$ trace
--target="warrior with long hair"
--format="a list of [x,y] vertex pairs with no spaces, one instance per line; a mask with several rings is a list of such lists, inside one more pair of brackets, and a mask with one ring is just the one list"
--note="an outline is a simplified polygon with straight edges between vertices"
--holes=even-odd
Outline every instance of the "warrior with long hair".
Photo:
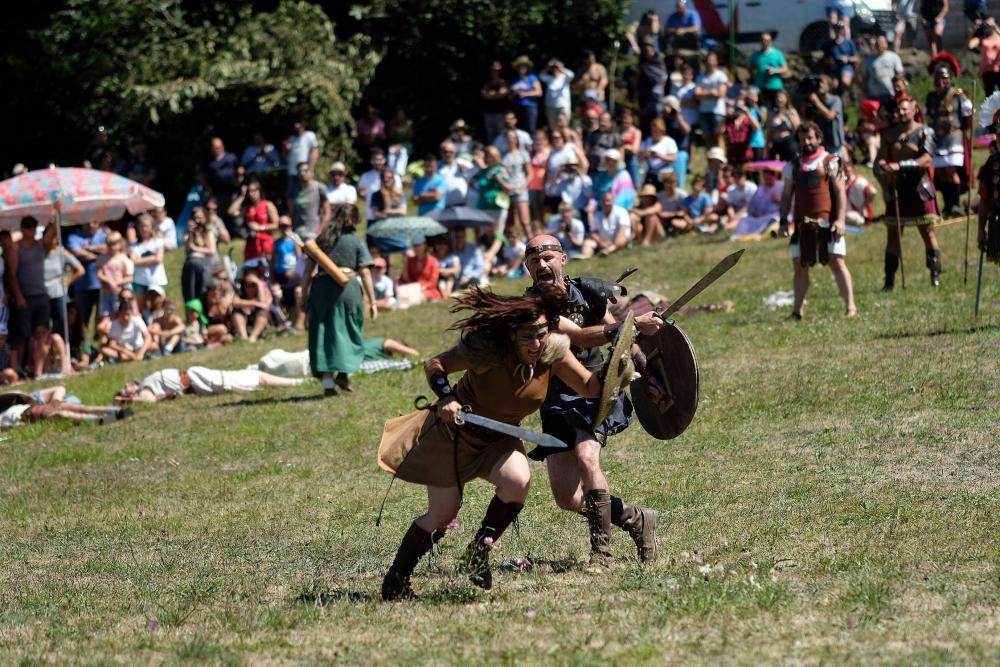
[[[451,312],[468,314],[450,328],[461,333],[458,345],[429,359],[425,364],[426,377],[438,400],[430,410],[419,410],[386,422],[378,454],[379,465],[402,480],[427,486],[428,510],[412,522],[384,579],[381,594],[386,601],[413,596],[409,580],[418,561],[441,538],[461,507],[464,484],[477,477],[491,483],[496,489],[480,527],[468,547],[464,559],[471,583],[489,591],[492,586],[489,551],[520,512],[528,494],[530,471],[522,442],[514,437],[470,425],[456,426],[456,419],[463,410],[513,426],[540,408],[546,394],[553,375],[582,395],[596,398],[602,389],[599,378],[576,359],[565,336],[555,333],[567,294],[557,286],[542,285],[522,296],[502,296],[475,287],[457,299]],[[452,387],[447,376],[464,371],[464,376]]]

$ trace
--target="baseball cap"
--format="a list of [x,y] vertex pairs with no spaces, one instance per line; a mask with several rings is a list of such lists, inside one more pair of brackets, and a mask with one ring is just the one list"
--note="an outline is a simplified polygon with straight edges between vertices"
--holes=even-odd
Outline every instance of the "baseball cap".
[[163,287],[158,285],[153,284],[155,285],[151,285],[147,288],[147,292],[152,292],[163,296],[165,295],[165,291]]

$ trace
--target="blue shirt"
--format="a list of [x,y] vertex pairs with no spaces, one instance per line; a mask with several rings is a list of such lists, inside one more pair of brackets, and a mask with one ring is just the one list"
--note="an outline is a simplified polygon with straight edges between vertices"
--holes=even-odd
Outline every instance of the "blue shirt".
[[854,67],[853,63],[846,64],[839,61],[838,58],[848,56],[853,57],[857,57],[857,50],[854,44],[851,40],[845,39],[840,42],[832,41],[828,43],[826,50],[827,55],[835,61],[831,69],[832,72],[839,74],[841,67]]
[[[106,232],[101,229],[89,236],[78,233],[70,234],[67,243],[67,249],[71,252],[93,246],[106,245]],[[77,292],[85,290],[93,290],[100,289],[100,283],[97,277],[97,260],[86,260],[78,258],[85,269],[85,275],[75,282],[74,286]]]
[[681,28],[698,27],[699,37],[703,32],[699,14],[693,8],[688,7],[687,12],[682,14],[676,11],[669,16],[666,21],[666,28]]
[[750,147],[753,149],[762,149],[766,147],[765,135],[763,129],[763,124],[761,121],[761,117],[755,108],[749,108],[749,115],[753,117],[761,127],[752,131],[750,137]]
[[274,269],[282,273],[287,273],[295,269],[297,262],[294,239],[290,238],[279,237],[275,239],[273,249]]
[[707,210],[713,206],[711,198],[706,192],[703,191],[696,197],[692,194],[685,197],[684,204],[691,216],[696,218],[704,215]]
[[454,253],[458,256],[461,266],[461,270],[460,279],[465,280],[472,278],[478,280],[482,278],[485,271],[485,266],[484,257],[481,248],[475,243],[466,243],[464,247]]
[[[541,82],[535,74],[530,73],[526,76],[515,80],[510,86],[511,90],[524,94],[532,91],[536,84],[540,85]],[[540,98],[536,97],[524,98],[526,97],[515,97],[514,104],[525,107],[532,106],[537,106]]]
[[437,191],[441,196],[436,202],[426,203],[421,203],[418,208],[419,215],[425,215],[431,211],[438,210],[445,208],[446,203],[447,183],[445,177],[439,173],[435,173],[429,177],[425,177],[416,179],[413,188],[413,196],[415,197],[430,191]]

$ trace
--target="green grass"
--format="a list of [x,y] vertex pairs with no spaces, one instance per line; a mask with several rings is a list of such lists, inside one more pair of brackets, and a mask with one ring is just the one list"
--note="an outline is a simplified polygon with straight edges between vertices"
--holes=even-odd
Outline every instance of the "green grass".
[[[492,495],[485,483],[470,484],[459,530],[416,570],[418,601],[388,605],[376,601],[380,581],[404,530],[425,503],[422,489],[398,481],[389,493],[382,526],[373,524],[390,478],[374,464],[382,421],[408,410],[415,395],[428,392],[420,372],[357,377],[354,395],[320,401],[318,384],[252,395],[180,400],[138,408],[133,419],[107,427],[35,425],[9,433],[0,454],[0,664],[508,663],[595,664],[664,663],[996,663],[1000,658],[997,609],[1000,602],[1000,420],[996,410],[1000,371],[1000,272],[987,266],[981,320],[971,318],[973,286],[962,286],[963,225],[940,230],[946,270],[941,290],[930,289],[917,233],[904,235],[908,289],[879,293],[884,239],[880,227],[848,239],[860,319],[847,321],[828,270],[814,270],[806,320],[795,324],[761,305],[765,295],[790,287],[791,269],[784,241],[752,242],[739,266],[699,299],[734,301],[734,312],[678,317],[697,347],[702,367],[702,402],[694,424],[675,442],[655,442],[635,426],[612,440],[602,459],[615,493],[665,512],[657,565],[638,568],[629,539],[616,531],[612,544],[624,567],[606,576],[586,575],[587,537],[583,521],[555,508],[540,466],[519,526],[500,542],[496,562],[529,555],[537,565],[526,573],[500,568],[493,594],[482,594],[456,572],[456,562]],[[630,287],[678,295],[735,246],[688,238],[571,268],[610,278],[631,264],[641,268]],[[428,355],[454,343],[443,304],[383,316],[368,331],[402,337]],[[161,360],[140,367],[114,366],[67,382],[88,403],[106,403],[123,380],[169,363]],[[273,344],[301,350],[305,338],[295,337],[187,355],[175,362],[235,368],[254,361]]]

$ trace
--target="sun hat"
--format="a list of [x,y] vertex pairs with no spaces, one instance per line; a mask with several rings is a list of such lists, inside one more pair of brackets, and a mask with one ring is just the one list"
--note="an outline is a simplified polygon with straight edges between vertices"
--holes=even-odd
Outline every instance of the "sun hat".
[[639,192],[639,197],[650,196],[654,197],[657,196],[657,191],[654,185],[650,184],[646,184],[642,186]]
[[329,173],[346,173],[346,167],[344,163],[340,161],[337,161],[332,164],[329,169]]
[[525,55],[521,55],[512,62],[512,67],[516,69],[521,66],[526,66],[530,69],[533,68],[533,61]]
[[726,157],[725,152],[721,147],[716,146],[711,148],[710,148],[707,154],[707,159],[711,160],[715,159],[725,164],[728,162]]
[[604,154],[603,159],[610,160],[614,160],[616,163],[621,161],[622,157],[620,152],[616,149],[612,148],[607,150]]

